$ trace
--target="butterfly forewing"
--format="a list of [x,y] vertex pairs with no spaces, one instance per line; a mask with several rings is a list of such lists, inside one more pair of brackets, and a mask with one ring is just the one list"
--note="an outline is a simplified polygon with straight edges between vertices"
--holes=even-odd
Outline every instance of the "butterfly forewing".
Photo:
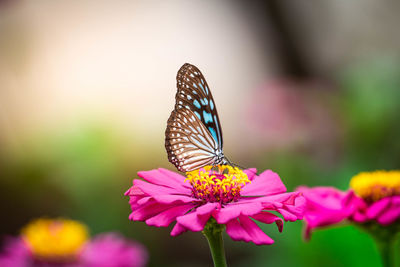
[[175,109],[178,110],[182,108],[191,110],[195,115],[204,125],[216,142],[221,150],[223,146],[222,130],[220,124],[218,115],[213,97],[206,81],[204,77],[198,68],[190,64],[186,63],[179,69],[177,76],[177,86],[178,90],[176,96],[176,100]]
[[206,165],[214,165],[218,159],[217,155],[219,150],[219,146],[206,127],[190,109],[181,108],[172,111],[167,123],[165,145],[168,155],[169,161],[175,165],[178,170],[185,172],[194,170],[202,167]]

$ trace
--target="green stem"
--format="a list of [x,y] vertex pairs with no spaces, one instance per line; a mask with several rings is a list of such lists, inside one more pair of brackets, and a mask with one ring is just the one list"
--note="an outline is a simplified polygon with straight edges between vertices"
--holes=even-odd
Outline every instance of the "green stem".
[[212,217],[205,227],[203,231],[203,233],[207,239],[208,241],[212,256],[214,264],[214,267],[227,267],[226,258],[225,256],[224,245],[222,237],[222,233],[224,229],[224,225],[218,225]]
[[382,240],[376,240],[377,246],[379,250],[382,261],[382,266],[385,267],[393,267],[394,265],[394,261],[393,257],[394,255],[392,249],[393,251],[393,240],[386,240],[386,242]]
[[395,260],[394,247],[397,237],[400,236],[400,224],[396,223],[387,226],[383,226],[375,222],[371,221],[363,224],[358,225],[373,237],[380,254],[382,262],[383,267],[395,267]]

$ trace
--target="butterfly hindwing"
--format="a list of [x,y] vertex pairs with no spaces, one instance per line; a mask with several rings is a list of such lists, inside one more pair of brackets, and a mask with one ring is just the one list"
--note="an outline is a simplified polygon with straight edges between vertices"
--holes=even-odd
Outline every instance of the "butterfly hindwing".
[[218,159],[219,146],[206,127],[190,109],[181,108],[172,111],[167,123],[165,145],[168,155],[169,161],[175,165],[178,170],[185,172],[194,170],[202,167],[206,165],[214,165]]
[[223,146],[222,130],[220,124],[219,119],[214,100],[208,85],[204,77],[198,68],[193,65],[186,63],[179,69],[177,76],[177,86],[178,90],[176,96],[176,100],[175,109],[178,110],[182,108],[191,110],[195,115],[204,125],[216,142],[221,150]]

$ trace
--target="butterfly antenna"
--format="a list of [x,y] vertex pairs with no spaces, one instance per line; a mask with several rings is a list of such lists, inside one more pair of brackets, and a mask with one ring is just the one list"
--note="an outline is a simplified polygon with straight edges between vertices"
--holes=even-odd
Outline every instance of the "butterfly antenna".
[[245,170],[243,169],[248,169],[248,171],[252,172],[256,175],[259,175],[258,172],[253,172],[255,171],[250,170],[247,168],[241,166],[235,163],[232,163],[229,159],[225,157],[226,160],[230,166],[235,167],[240,167],[238,168]]

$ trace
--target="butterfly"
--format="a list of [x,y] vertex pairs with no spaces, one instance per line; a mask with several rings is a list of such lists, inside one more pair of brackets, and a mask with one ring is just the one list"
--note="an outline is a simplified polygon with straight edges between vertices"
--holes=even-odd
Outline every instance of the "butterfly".
[[165,133],[165,145],[169,160],[179,171],[186,172],[198,169],[207,165],[230,164],[228,159],[223,154],[223,144],[222,131],[215,103],[208,85],[200,70],[196,66],[186,63],[179,70],[177,74],[177,92],[175,97],[176,101],[175,106],[167,122],[167,127]]

